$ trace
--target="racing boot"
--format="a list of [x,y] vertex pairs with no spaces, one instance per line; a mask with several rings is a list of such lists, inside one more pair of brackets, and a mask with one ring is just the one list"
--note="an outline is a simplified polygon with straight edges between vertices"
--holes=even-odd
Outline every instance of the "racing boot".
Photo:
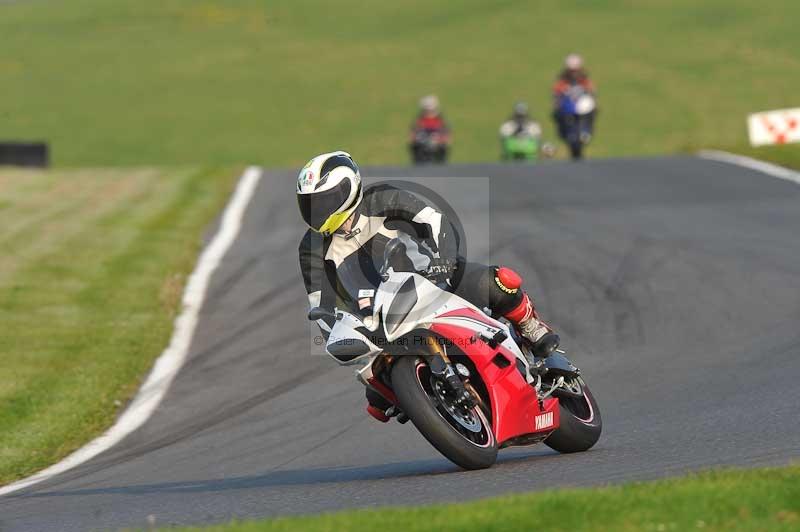
[[517,331],[529,344],[534,355],[538,357],[546,357],[558,347],[560,340],[557,334],[553,333],[550,327],[540,319],[528,294],[521,290],[522,278],[510,268],[502,267],[497,269],[495,280],[497,285],[507,294],[514,295],[521,293],[520,301],[515,307],[505,313],[504,317],[514,324]]

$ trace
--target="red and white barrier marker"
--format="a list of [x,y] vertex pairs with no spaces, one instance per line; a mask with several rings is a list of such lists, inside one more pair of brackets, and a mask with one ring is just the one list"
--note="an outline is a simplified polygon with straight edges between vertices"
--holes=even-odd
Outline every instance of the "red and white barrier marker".
[[751,146],[757,146],[800,142],[800,108],[753,113],[748,116],[748,129]]

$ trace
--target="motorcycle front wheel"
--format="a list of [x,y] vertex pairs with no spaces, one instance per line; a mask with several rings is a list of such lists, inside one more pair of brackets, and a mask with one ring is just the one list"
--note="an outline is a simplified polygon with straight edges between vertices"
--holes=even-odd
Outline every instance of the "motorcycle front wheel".
[[426,440],[448,459],[464,469],[486,469],[495,463],[498,449],[492,428],[485,415],[477,406],[468,411],[452,404],[446,383],[433,374],[424,359],[416,356],[400,356],[391,371],[392,386],[402,409]]
[[574,160],[578,160],[582,159],[583,155],[583,143],[579,140],[575,140],[570,143],[569,146],[571,157]]
[[602,420],[598,404],[588,387],[580,376],[571,381],[562,393],[553,394],[559,398],[560,418],[560,426],[543,442],[548,446],[561,453],[569,453],[586,451],[598,441],[602,431]]

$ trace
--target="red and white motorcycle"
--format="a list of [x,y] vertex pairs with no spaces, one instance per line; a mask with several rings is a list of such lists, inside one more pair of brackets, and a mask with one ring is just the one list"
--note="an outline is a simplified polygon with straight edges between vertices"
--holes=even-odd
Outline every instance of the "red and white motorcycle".
[[[359,381],[383,398],[389,407],[378,417],[385,421],[392,417],[403,423],[410,419],[423,436],[448,459],[466,469],[489,468],[496,460],[498,449],[541,442],[562,453],[586,451],[598,441],[602,428],[600,410],[579,370],[559,350],[543,358],[536,358],[505,320],[498,320],[417,272],[396,270],[397,257],[405,254],[405,246],[397,240],[387,244],[386,260],[381,272],[383,280],[376,289],[368,287],[358,289],[357,302],[371,301],[364,311],[336,309],[334,324],[326,345],[326,351],[341,363],[363,365],[355,372]],[[316,320],[333,316],[323,309],[315,308],[309,312],[309,319]]]

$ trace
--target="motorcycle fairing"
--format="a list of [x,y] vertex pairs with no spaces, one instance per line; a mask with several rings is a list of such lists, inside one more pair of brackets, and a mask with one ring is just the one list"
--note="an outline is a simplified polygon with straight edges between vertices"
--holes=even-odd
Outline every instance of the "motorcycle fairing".
[[336,360],[339,364],[346,365],[356,364],[365,357],[371,357],[380,353],[383,349],[376,345],[357,329],[364,326],[355,316],[347,313],[339,313],[326,343],[326,352]]
[[[485,316],[479,309],[462,298],[452,293],[443,290],[419,274],[408,272],[392,272],[390,278],[381,284],[376,294],[373,309],[373,323],[382,322],[387,341],[391,342],[417,329],[427,329],[436,317],[463,308],[469,308]],[[382,320],[377,319],[378,315],[383,316]],[[498,322],[496,326],[503,327]]]
[[[559,427],[559,416],[558,399],[551,398],[544,402],[544,407],[540,409],[536,389],[529,384],[517,368],[516,362],[517,358],[504,342],[493,349],[486,343],[480,340],[475,341],[475,330],[456,324],[452,318],[476,319],[474,313],[467,309],[450,313],[442,318],[451,318],[449,322],[443,319],[432,324],[430,330],[454,342],[473,362],[487,389],[492,412],[492,424],[495,437],[499,444],[514,438],[528,434],[550,432]],[[496,359],[500,356],[505,362]]]
[[[422,276],[415,273],[401,272],[393,272],[390,279],[381,284],[375,299],[373,319],[368,321],[375,324],[382,320],[387,341],[391,342],[417,329],[427,329],[434,323],[452,323],[471,330],[480,335],[492,337],[500,330],[506,332],[506,338],[501,344],[521,362],[529,374],[529,363],[512,337],[507,325],[493,319],[468,301],[451,292],[443,290]],[[376,319],[379,313],[383,315],[383,320]]]

